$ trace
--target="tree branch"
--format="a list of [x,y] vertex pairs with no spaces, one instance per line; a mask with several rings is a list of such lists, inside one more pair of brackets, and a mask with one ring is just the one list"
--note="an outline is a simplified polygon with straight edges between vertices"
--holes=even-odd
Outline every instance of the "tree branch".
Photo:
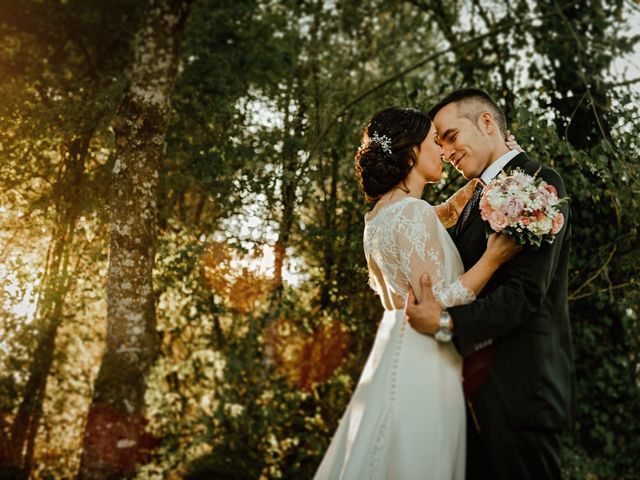
[[[445,54],[467,47],[502,32],[508,31],[514,28],[522,28],[529,24],[536,22],[545,18],[559,15],[558,11],[548,13],[541,15],[535,16],[518,23],[508,23],[497,27],[489,31],[464,41],[452,45],[425,57],[363,92],[345,105],[333,118],[321,132],[310,149],[308,154],[301,164],[300,177],[305,173],[306,167],[317,151],[320,145],[326,136],[338,122],[352,107],[379,90],[403,77]],[[562,8],[558,7],[559,12],[574,6],[579,1],[577,0],[566,5]]]
[[568,297],[568,301],[573,301],[591,296],[597,293],[608,292],[606,291],[617,290],[623,288],[639,285],[640,283],[634,280],[632,280],[621,284],[615,285],[605,288],[603,288],[590,292],[579,295],[572,294]]
[[626,80],[619,82],[614,82],[606,83],[604,86],[613,88],[614,87],[628,86],[640,82],[640,77],[637,77],[637,78]]
[[633,181],[640,184],[640,181],[631,171],[624,160],[619,156],[615,144],[609,139],[609,135],[605,132],[601,117],[596,109],[596,102],[592,94],[585,74],[582,59],[580,53],[584,48],[570,21],[566,16],[563,11],[566,7],[560,8],[557,2],[554,2],[555,9],[559,17],[563,20],[574,39],[578,48],[577,56],[578,60],[577,65],[578,67],[577,72],[584,86],[586,94],[589,99],[591,108],[601,135],[604,142],[610,146],[616,157],[626,172]]
[[609,255],[607,259],[599,269],[592,275],[580,286],[573,292],[571,293],[570,298],[582,298],[582,296],[575,297],[581,290],[587,286],[601,274],[611,261],[614,255],[617,250],[617,245],[614,244],[613,248]]

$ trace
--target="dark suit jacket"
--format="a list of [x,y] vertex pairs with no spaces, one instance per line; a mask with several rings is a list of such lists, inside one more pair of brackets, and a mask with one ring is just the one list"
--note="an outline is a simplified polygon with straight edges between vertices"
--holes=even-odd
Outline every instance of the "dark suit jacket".
[[[448,308],[454,323],[454,344],[464,358],[463,372],[465,391],[474,409],[481,429],[485,431],[510,430],[525,428],[548,428],[559,429],[572,427],[574,412],[574,366],[567,297],[569,254],[571,235],[571,214],[568,201],[560,206],[566,222],[552,244],[545,243],[538,249],[526,248],[496,272],[473,304]],[[473,266],[485,251],[487,238],[485,224],[476,205],[464,224],[456,226],[453,236],[466,270]],[[567,193],[562,179],[556,171],[529,159],[522,153],[512,159],[505,168],[506,172],[518,166],[527,173],[537,175],[556,188],[560,197],[566,197]]]

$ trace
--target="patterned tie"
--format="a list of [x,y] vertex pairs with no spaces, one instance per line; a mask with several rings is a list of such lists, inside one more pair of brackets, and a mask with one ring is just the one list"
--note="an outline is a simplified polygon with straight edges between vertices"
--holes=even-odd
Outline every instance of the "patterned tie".
[[471,198],[465,208],[462,214],[462,220],[460,223],[461,228],[464,225],[473,209],[478,205],[484,185],[479,181],[474,190]]

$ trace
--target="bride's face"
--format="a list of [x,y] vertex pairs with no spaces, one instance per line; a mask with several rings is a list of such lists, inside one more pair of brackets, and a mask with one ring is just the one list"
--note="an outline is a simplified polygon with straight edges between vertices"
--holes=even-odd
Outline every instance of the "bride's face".
[[436,137],[437,133],[435,127],[432,122],[429,132],[421,144],[416,163],[415,170],[423,177],[426,182],[436,182],[440,180],[442,176],[442,160],[441,162],[442,151],[441,147],[436,142]]

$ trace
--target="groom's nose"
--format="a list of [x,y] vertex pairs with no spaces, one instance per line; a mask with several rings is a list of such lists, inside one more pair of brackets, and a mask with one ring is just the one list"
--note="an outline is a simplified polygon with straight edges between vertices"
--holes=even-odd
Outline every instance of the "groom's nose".
[[454,150],[452,147],[448,146],[444,146],[443,148],[443,152],[444,160],[450,162],[451,162],[453,158]]

